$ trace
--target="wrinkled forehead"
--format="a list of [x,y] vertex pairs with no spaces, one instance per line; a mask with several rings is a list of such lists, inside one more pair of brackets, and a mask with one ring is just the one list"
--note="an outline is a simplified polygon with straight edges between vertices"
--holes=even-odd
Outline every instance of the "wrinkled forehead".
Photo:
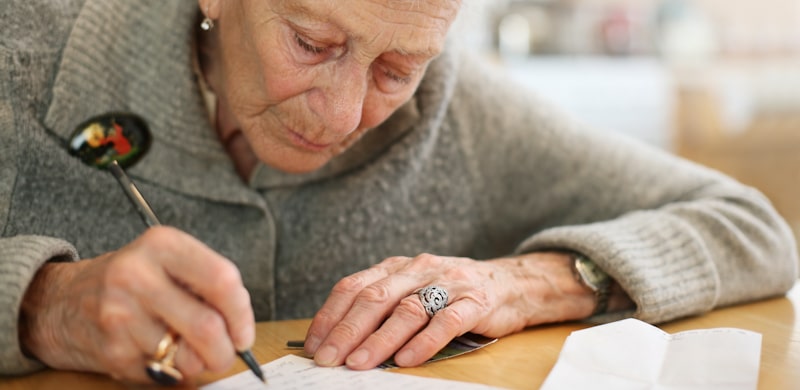
[[421,15],[453,20],[461,4],[461,0],[265,0],[274,4],[279,4],[283,7],[288,8],[295,7],[312,9],[315,8],[326,9],[342,7],[361,9],[368,8],[385,8],[389,10],[404,13],[415,13]]
[[276,9],[305,13],[312,17],[331,17],[336,10],[347,11],[360,11],[373,14],[376,19],[386,19],[400,23],[407,23],[415,20],[421,23],[437,20],[448,27],[455,18],[461,5],[461,0],[266,0],[272,3]]
[[456,17],[461,4],[461,0],[272,0],[273,10],[296,19],[304,19],[322,25],[331,24],[354,36],[367,36],[382,37],[393,36],[397,39],[404,37],[413,37],[416,41],[442,42],[450,26]]
[[403,13],[423,15],[426,17],[433,17],[448,21],[452,21],[455,17],[461,4],[461,0],[351,0],[356,3],[370,4],[385,8],[403,14]]

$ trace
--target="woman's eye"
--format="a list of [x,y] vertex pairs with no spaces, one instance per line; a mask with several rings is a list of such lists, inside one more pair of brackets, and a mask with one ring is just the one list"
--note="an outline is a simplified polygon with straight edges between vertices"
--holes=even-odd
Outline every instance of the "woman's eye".
[[384,69],[384,75],[389,79],[400,84],[408,84],[412,81],[410,76],[402,76],[388,69]]
[[320,47],[313,45],[302,38],[299,34],[295,33],[295,39],[298,45],[304,50],[309,53],[317,55],[324,53],[326,50],[326,48]]
[[385,64],[377,63],[373,65],[373,72],[376,84],[384,93],[397,93],[407,90],[414,80],[414,74],[408,74],[404,72],[399,72],[390,67]]

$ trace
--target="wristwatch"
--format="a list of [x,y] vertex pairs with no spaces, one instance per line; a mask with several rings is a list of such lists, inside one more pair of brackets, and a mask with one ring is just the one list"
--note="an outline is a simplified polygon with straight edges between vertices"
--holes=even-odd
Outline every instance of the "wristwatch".
[[592,315],[605,313],[607,309],[609,296],[609,291],[612,281],[611,277],[593,262],[583,255],[578,253],[572,253],[573,263],[573,271],[577,280],[594,292],[597,300],[597,305]]

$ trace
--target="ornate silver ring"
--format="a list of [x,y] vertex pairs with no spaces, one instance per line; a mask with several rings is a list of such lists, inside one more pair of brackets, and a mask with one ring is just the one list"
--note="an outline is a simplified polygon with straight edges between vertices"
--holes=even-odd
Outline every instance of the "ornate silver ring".
[[416,292],[425,310],[429,317],[433,317],[437,312],[445,308],[448,303],[448,294],[445,289],[437,286],[428,286],[421,289]]

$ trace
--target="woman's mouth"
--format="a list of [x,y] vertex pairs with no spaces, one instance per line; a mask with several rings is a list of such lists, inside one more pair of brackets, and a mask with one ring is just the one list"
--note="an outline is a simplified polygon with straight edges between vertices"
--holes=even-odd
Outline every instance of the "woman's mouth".
[[307,139],[300,134],[292,130],[287,128],[287,131],[290,139],[294,145],[307,150],[316,152],[320,152],[325,150],[329,148],[329,147],[334,144],[330,143],[322,144],[313,142]]

